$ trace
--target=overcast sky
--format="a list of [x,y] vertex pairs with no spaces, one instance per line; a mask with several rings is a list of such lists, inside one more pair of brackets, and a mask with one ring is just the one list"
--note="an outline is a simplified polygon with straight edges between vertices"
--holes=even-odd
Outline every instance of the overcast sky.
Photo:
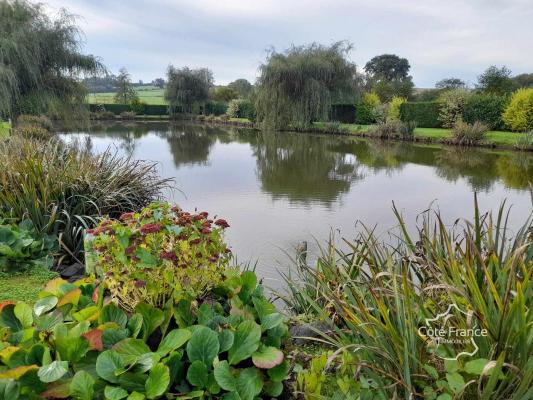
[[150,81],[157,77],[163,77],[167,66],[209,67],[213,71],[216,84],[225,84],[241,77],[253,82],[258,74],[258,67],[265,58],[266,50],[271,47],[282,50],[293,44],[316,42],[327,44],[341,40],[348,40],[355,46],[350,58],[361,68],[374,55],[392,52],[408,59],[411,65],[411,73],[417,87],[433,87],[435,82],[444,77],[459,77],[473,85],[479,73],[491,65],[507,65],[515,74],[533,71],[533,0],[308,0],[131,0],[125,1],[103,0],[45,0],[52,14],[63,7],[80,16],[79,23],[85,33],[85,51],[99,56],[111,72],[115,73],[124,65],[136,80]]

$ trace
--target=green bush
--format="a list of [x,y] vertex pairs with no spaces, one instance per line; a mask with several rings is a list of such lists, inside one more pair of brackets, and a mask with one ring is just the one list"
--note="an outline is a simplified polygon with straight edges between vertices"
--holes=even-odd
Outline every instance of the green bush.
[[516,131],[525,131],[533,129],[533,88],[529,88],[527,89],[520,89],[513,93],[510,102],[503,115],[503,120],[507,126]]
[[477,121],[484,123],[491,129],[499,130],[504,129],[504,124],[502,119],[502,115],[508,103],[508,98],[504,96],[488,95],[480,94],[476,94],[467,99],[463,113],[463,120],[471,124],[475,123]]
[[356,106],[356,123],[360,124],[365,125],[373,124],[376,120],[376,108],[381,104],[378,95],[372,92],[364,93],[362,100]]
[[439,120],[442,122],[442,126],[446,128],[452,128],[456,122],[462,120],[466,104],[472,95],[468,90],[460,88],[443,91],[438,100],[441,104],[439,111]]
[[91,257],[87,257],[87,271],[98,271],[98,275],[105,276],[106,285],[110,290],[112,298],[124,308],[131,311],[140,301],[160,307],[180,293],[196,297],[200,296],[221,281],[223,273],[229,263],[230,253],[222,238],[223,229],[229,226],[224,219],[210,220],[207,213],[193,214],[172,208],[166,203],[154,203],[138,213],[127,213],[120,216],[120,220],[103,220],[96,229],[87,230],[86,247],[90,249]]
[[441,127],[442,125],[439,119],[440,107],[440,103],[436,102],[407,102],[400,105],[400,119],[404,122],[415,122],[419,127],[430,128],[434,128]]
[[224,102],[220,101],[217,101],[211,100],[205,103],[204,114],[207,115],[212,115],[217,116],[225,114],[227,110],[228,104]]
[[21,219],[25,218],[30,219],[38,232],[60,236],[61,240],[61,251],[64,256],[74,255],[77,259],[83,259],[83,230],[94,225],[98,217],[105,215],[117,217],[124,212],[140,209],[159,197],[163,189],[168,187],[169,180],[159,179],[156,164],[123,158],[109,150],[97,155],[93,154],[89,148],[78,143],[66,144],[58,140],[53,139],[47,142],[40,142],[19,137],[12,137],[0,143],[0,157],[2,164],[0,171],[0,217]]
[[452,135],[453,139],[457,144],[464,145],[473,145],[478,143],[484,140],[489,129],[489,127],[483,123],[477,121],[472,124],[467,123],[460,120],[457,121],[452,129]]
[[23,124],[21,125],[17,125],[13,131],[13,135],[18,136],[29,139],[44,140],[48,140],[53,137],[53,134],[48,130],[40,126],[31,124]]
[[400,120],[400,106],[408,101],[406,99],[402,97],[394,96],[390,102],[387,115],[387,120]]
[[253,272],[231,273],[210,295],[208,299],[184,299],[160,309],[140,302],[132,314],[125,313],[113,303],[103,305],[105,287],[87,279],[72,284],[60,279],[53,280],[48,283],[33,308],[23,303],[14,304],[7,302],[0,304],[0,329],[2,333],[0,344],[0,394],[9,399],[37,398],[108,399],[149,399],[174,398],[177,392],[181,398],[217,398],[249,400],[278,397],[282,394],[284,381],[288,372],[288,363],[280,349],[289,332],[282,316],[266,298]]
[[141,101],[137,98],[135,98],[130,102],[131,111],[139,115],[144,115],[146,112],[146,108],[147,104]]
[[231,118],[246,118],[252,121],[255,120],[255,106],[250,100],[246,99],[233,99],[229,104],[227,110],[227,115]]
[[18,272],[35,267],[45,267],[50,268],[53,264],[53,254],[57,251],[58,243],[57,237],[39,234],[35,229],[31,220],[24,220],[17,225],[5,224],[0,220],[0,272]]

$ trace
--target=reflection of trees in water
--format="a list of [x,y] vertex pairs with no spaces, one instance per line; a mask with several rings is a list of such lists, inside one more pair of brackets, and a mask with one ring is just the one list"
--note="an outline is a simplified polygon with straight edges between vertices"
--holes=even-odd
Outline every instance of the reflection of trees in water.
[[400,170],[404,167],[406,163],[415,163],[421,165],[434,165],[435,161],[435,149],[431,148],[422,148],[403,142],[380,141],[374,140],[365,140],[349,138],[343,138],[329,148],[335,151],[345,153],[349,153],[355,155],[358,161],[374,172],[385,171],[389,173]]
[[455,148],[445,148],[437,155],[437,175],[449,181],[456,181],[461,178],[465,179],[474,191],[489,191],[494,183],[498,180],[498,173],[496,169],[496,161],[499,157],[496,154],[478,149],[453,147]]
[[256,142],[251,144],[257,159],[257,173],[262,185],[263,191],[270,193],[274,198],[287,197],[290,201],[306,203],[312,201],[319,201],[329,203],[335,201],[341,193],[348,192],[353,181],[361,178],[358,165],[353,157],[346,156],[346,154],[330,151],[328,144],[332,141],[328,138],[319,137],[302,134],[278,133],[265,132],[255,134]]
[[496,169],[506,185],[510,187],[524,189],[530,187],[533,183],[533,156],[529,154],[520,154],[514,153],[512,154],[506,154],[499,157],[496,163]]

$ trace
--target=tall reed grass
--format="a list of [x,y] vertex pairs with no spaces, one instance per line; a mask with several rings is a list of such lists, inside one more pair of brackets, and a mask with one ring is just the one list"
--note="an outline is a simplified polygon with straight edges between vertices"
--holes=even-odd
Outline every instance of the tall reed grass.
[[92,154],[89,144],[81,143],[66,144],[58,139],[54,139],[44,142],[21,137],[13,137],[8,140],[0,143],[0,216],[18,219],[27,218],[32,221],[36,229],[43,233],[58,235],[63,255],[71,259],[83,260],[83,230],[95,224],[97,218],[106,215],[117,217],[123,212],[137,210],[162,196],[162,190],[169,186],[169,180],[159,178],[156,164],[122,157],[109,149],[101,154]]
[[[293,272],[284,275],[288,290],[281,298],[293,313],[334,322],[333,332],[320,334],[319,341],[336,349],[327,364],[333,366],[339,355],[348,353],[353,361],[351,379],[359,394],[381,399],[533,399],[533,269],[532,222],[529,218],[518,231],[512,232],[509,227],[509,209],[503,204],[496,214],[481,214],[476,200],[473,221],[456,222],[453,226],[446,225],[438,212],[426,211],[414,235],[410,233],[400,213],[394,208],[399,227],[392,234],[396,239],[395,244],[385,243],[370,229],[363,227],[355,241],[345,241],[343,250],[332,240],[324,247],[314,267],[299,262]],[[459,355],[465,345],[449,344],[437,345],[420,328],[427,325],[427,321],[446,311],[453,303],[465,312],[456,312],[450,320],[457,328],[466,329],[476,327],[486,329],[488,335],[472,337],[479,350],[473,355]]]

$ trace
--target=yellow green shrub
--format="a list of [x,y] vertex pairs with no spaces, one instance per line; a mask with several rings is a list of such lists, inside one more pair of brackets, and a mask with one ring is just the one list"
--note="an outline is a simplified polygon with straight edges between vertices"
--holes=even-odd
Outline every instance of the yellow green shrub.
[[513,93],[511,100],[504,113],[503,114],[503,120],[508,127],[516,131],[525,131],[533,129],[533,88],[522,88]]

